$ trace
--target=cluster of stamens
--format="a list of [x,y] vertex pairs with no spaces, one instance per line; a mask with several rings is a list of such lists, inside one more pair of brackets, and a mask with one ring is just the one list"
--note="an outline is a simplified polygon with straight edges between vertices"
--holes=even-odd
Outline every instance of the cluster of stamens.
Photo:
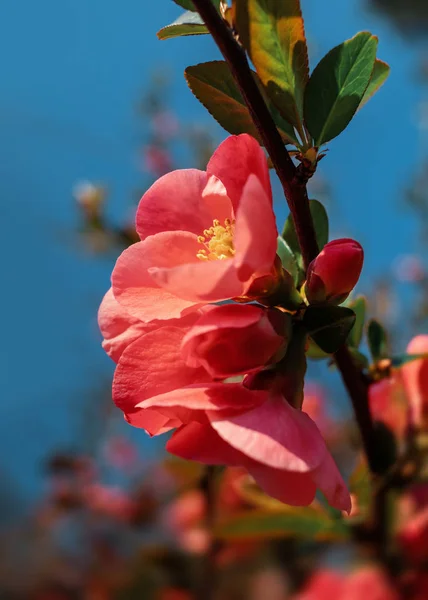
[[235,251],[233,243],[235,221],[228,218],[224,220],[224,225],[221,225],[219,220],[213,220],[213,226],[203,231],[203,235],[198,237],[198,241],[204,246],[197,254],[197,258],[201,260],[223,260],[231,258],[235,255]]

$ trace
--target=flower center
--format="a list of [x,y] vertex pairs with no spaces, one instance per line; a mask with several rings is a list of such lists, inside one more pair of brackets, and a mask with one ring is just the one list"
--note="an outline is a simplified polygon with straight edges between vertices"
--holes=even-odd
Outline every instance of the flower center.
[[220,224],[220,221],[216,220],[213,221],[213,226],[208,229],[204,230],[203,235],[198,237],[198,241],[204,246],[197,254],[197,258],[201,260],[223,260],[231,258],[235,255],[235,251],[233,241],[235,225],[235,221],[227,218],[224,222],[224,226]]

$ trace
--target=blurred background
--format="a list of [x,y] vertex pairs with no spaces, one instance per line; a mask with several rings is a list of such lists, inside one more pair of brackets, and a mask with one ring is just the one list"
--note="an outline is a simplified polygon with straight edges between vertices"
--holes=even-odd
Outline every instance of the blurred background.
[[[186,599],[191,582],[186,555],[197,561],[204,544],[203,532],[195,526],[200,508],[197,492],[184,505],[191,516],[180,516],[178,490],[191,493],[199,469],[163,459],[164,439],[151,439],[123,423],[122,413],[112,405],[110,388],[114,366],[101,349],[96,314],[118,254],[135,239],[133,220],[138,198],[157,177],[174,168],[204,167],[213,149],[226,135],[191,94],[182,75],[186,66],[218,57],[218,51],[208,35],[158,42],[155,32],[178,17],[181,9],[169,0],[125,2],[66,0],[15,0],[0,6],[0,45],[3,83],[0,98],[0,201],[2,269],[2,315],[0,433],[0,599],[153,598]],[[358,115],[345,134],[331,143],[329,153],[311,184],[311,194],[330,209],[331,237],[354,237],[363,244],[367,258],[358,291],[369,296],[369,312],[390,328],[392,344],[400,353],[415,331],[423,332],[428,314],[426,246],[428,239],[428,14],[426,1],[358,0],[302,0],[312,66],[333,46],[366,28],[379,36],[379,56],[393,67],[388,83]],[[337,375],[316,363],[311,366],[312,394],[322,398],[332,419],[346,419],[351,414]],[[255,600],[257,587],[271,590],[268,600],[286,599],[286,584],[265,556],[260,580],[252,585]],[[225,482],[228,511],[250,501],[236,493],[239,472]],[[275,183],[277,222],[281,224],[289,212]],[[221,597],[240,599],[241,584]],[[224,553],[225,570],[241,555],[235,548],[233,560]],[[277,557],[291,550],[286,546],[271,552]]]

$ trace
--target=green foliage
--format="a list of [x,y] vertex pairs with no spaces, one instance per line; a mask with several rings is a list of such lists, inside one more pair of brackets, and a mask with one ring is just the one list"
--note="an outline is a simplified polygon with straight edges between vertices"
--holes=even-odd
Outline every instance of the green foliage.
[[298,283],[300,275],[300,270],[297,257],[296,256],[287,243],[281,236],[278,236],[277,243],[277,253],[281,260],[283,266],[285,270],[289,272],[293,279],[296,284]]
[[176,4],[180,6],[186,10],[191,11],[196,11],[196,9],[192,1],[193,0],[173,0]]
[[376,58],[372,75],[369,84],[361,102],[359,109],[366,104],[380,88],[384,84],[390,73],[390,68],[388,64]]
[[304,111],[306,124],[315,141],[315,146],[320,146],[339,135],[348,125],[358,108],[367,90],[373,71],[376,58],[377,39],[368,32],[361,32],[349,40],[334,48],[322,59],[313,72],[306,88],[304,106]]
[[[329,224],[327,212],[323,205],[318,200],[310,200],[309,204],[314,226],[318,245],[320,252],[328,241],[329,231]],[[294,256],[301,272],[299,277],[300,281],[303,275],[303,260],[293,220],[291,214],[290,214],[285,222],[282,234],[283,238],[286,242]]]
[[361,342],[363,334],[367,308],[367,301],[364,296],[360,296],[346,303],[346,306],[354,311],[356,318],[354,325],[348,337],[348,342],[353,348],[358,348]]
[[[222,61],[212,61],[189,67],[185,70],[185,75],[188,85],[195,96],[205,107],[219,124],[231,134],[248,133],[262,143],[258,131],[254,124],[246,104],[226,62]],[[274,107],[270,106],[271,111],[284,142],[288,144],[297,144],[293,129],[279,114]],[[257,83],[261,86],[260,81],[254,72]]]
[[368,342],[371,355],[374,362],[376,362],[388,356],[388,344],[387,335],[385,330],[381,324],[377,320],[372,319],[369,323],[368,328]]
[[311,338],[313,339],[320,349],[327,353],[334,353],[346,340],[355,321],[355,314],[351,309],[340,306],[311,306],[306,309],[303,319],[303,324]]
[[[198,9],[196,9],[192,0],[173,0],[176,4],[189,11],[195,11]],[[212,0],[213,3],[219,11],[221,0]]]
[[328,358],[330,358],[330,354],[329,354],[325,352],[315,343],[313,339],[309,338],[309,344],[306,353],[307,358],[314,360],[320,360]]
[[299,0],[240,0],[236,5],[236,26],[239,34],[240,40],[246,49],[269,96],[284,117],[302,132],[303,104],[304,91],[309,75],[308,58],[304,27]]
[[215,531],[216,538],[229,541],[233,540],[262,539],[297,537],[300,539],[326,541],[335,541],[346,540],[350,534],[343,520],[333,520],[322,509],[311,507],[288,507],[284,506],[284,512],[265,511],[261,510],[247,511],[220,522]]
[[164,40],[182,36],[207,34],[208,30],[198,13],[190,11],[186,11],[171,24],[164,27],[156,33],[160,40]]

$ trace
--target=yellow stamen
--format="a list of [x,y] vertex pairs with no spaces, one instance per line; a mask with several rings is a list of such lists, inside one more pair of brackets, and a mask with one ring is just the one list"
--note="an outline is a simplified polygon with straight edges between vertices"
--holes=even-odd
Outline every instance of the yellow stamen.
[[197,254],[197,258],[201,260],[223,260],[234,257],[235,253],[233,242],[235,223],[236,222],[226,218],[223,225],[221,225],[219,220],[215,219],[212,227],[203,231],[203,235],[198,237],[198,241],[204,246]]

